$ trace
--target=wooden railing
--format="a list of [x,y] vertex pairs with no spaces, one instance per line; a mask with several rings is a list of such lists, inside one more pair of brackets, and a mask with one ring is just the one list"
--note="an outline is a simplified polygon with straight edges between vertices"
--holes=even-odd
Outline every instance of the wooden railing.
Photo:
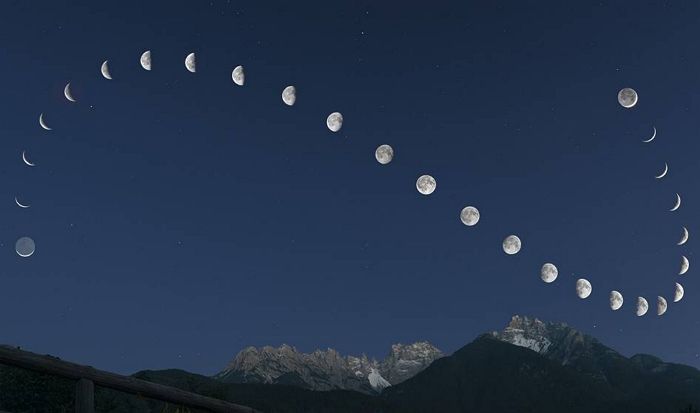
[[94,413],[94,387],[99,386],[127,393],[193,408],[203,409],[216,413],[261,413],[251,408],[207,397],[175,388],[95,369],[91,367],[63,361],[55,357],[28,352],[14,347],[0,345],[0,364],[10,365],[38,372],[59,376],[77,381],[75,390],[75,413]]

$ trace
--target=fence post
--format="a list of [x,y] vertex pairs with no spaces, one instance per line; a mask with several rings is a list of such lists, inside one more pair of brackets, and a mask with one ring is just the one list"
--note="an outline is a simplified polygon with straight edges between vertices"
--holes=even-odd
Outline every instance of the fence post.
[[76,382],[75,403],[75,413],[94,413],[94,385],[93,381],[82,378]]

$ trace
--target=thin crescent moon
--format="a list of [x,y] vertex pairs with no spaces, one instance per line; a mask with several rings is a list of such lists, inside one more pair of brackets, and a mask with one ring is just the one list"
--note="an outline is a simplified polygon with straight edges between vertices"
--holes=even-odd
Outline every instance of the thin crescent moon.
[[677,198],[677,200],[675,206],[668,211],[676,211],[681,205],[681,198],[679,194],[677,193],[676,192]]
[[653,134],[649,139],[641,141],[644,143],[648,143],[654,140],[656,136],[657,132],[655,127],[653,127]]
[[683,231],[682,236],[680,240],[677,244],[679,246],[684,244],[688,241],[689,235],[689,233],[686,227],[683,227]]
[[42,128],[48,131],[52,130],[45,122],[43,118],[43,113],[41,113],[39,119],[39,123]]
[[21,208],[25,209],[30,207],[30,205],[26,205],[21,203],[18,199],[19,198],[15,197],[15,203]]
[[684,256],[682,256],[681,263],[681,268],[679,272],[679,275],[683,275],[684,274],[688,271],[689,267],[689,263],[688,259]]
[[27,166],[34,167],[35,165],[35,164],[30,162],[26,157],[26,152],[24,149],[22,152],[22,158],[24,162]]
[[660,179],[664,177],[668,172],[669,168],[667,163],[665,163],[664,171],[659,175],[655,176],[656,179]]
[[102,63],[101,68],[101,73],[103,77],[109,80],[112,80],[112,77],[110,71],[109,72],[108,60],[106,60]]
[[64,95],[66,98],[68,100],[72,102],[76,102],[76,101],[72,95],[71,93],[70,86],[70,82],[65,86],[64,91]]

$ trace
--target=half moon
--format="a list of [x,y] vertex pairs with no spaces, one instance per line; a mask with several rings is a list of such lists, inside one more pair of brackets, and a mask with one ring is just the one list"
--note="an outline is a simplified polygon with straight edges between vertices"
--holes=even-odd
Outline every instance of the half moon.
[[196,57],[194,52],[189,54],[188,54],[185,60],[185,66],[188,71],[192,73],[196,73]]
[[655,127],[653,127],[653,132],[652,136],[648,139],[647,140],[643,140],[642,142],[647,143],[649,143],[655,139],[656,135],[657,132]]
[[675,283],[674,302],[678,302],[683,298],[684,294],[684,290],[683,286],[679,283]]
[[25,209],[30,207],[30,205],[28,204],[24,204],[19,201],[17,197],[15,197],[15,203],[21,208]]
[[657,315],[661,316],[662,315],[667,311],[667,306],[668,308],[667,300],[663,297],[658,295],[657,300]]
[[592,292],[592,286],[590,282],[587,280],[582,278],[577,280],[576,285],[576,292],[577,296],[581,299],[585,299],[589,297]]
[[682,237],[681,238],[677,244],[679,246],[684,244],[688,241],[689,237],[689,233],[686,227],[683,227]]
[[33,167],[35,166],[35,164],[29,161],[26,156],[26,151],[23,150],[22,153],[22,159],[24,163],[28,166]]
[[679,194],[677,192],[676,194],[677,196],[677,200],[673,208],[672,208],[668,211],[676,211],[681,205],[681,198]]
[[65,86],[64,91],[64,95],[66,98],[68,100],[72,102],[76,102],[75,98],[72,95],[70,87],[70,82]]
[[243,86],[245,83],[245,74],[243,66],[239,65],[240,66],[235,67],[232,72],[232,79],[235,84],[239,86]]
[[639,317],[643,316],[647,313],[649,306],[647,300],[643,297],[638,297],[637,301],[636,310],[636,315]]
[[150,71],[152,67],[151,62],[151,52],[152,51],[148,50],[144,52],[143,53],[140,58],[140,63],[143,69]]
[[655,177],[656,179],[660,179],[664,177],[668,172],[668,165],[669,164],[665,163],[664,171],[659,175],[656,175]]
[[615,290],[614,290],[610,292],[609,300],[610,306],[610,308],[614,311],[616,311],[620,309],[623,305],[624,301],[623,297],[621,293]]
[[39,119],[39,123],[42,128],[48,131],[52,130],[45,122],[43,117],[43,113],[41,113]]
[[680,267],[679,275],[684,275],[689,269],[689,260],[684,256],[682,256],[681,261],[681,269]]
[[102,75],[105,79],[112,80],[112,78],[111,74],[109,70],[108,60],[105,60],[102,64],[100,69]]
[[295,104],[296,100],[296,90],[295,86],[289,86],[285,87],[282,93],[282,99],[285,104],[289,106],[293,106]]

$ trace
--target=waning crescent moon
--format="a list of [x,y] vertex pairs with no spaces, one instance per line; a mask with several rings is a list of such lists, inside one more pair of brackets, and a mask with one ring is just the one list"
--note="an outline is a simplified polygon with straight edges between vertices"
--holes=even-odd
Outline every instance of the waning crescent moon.
[[39,123],[42,128],[48,131],[52,130],[45,122],[43,118],[43,113],[41,113],[39,119]]
[[35,165],[35,164],[30,162],[26,157],[26,151],[22,151],[22,158],[24,162],[27,166],[34,167]]
[[70,86],[70,82],[65,86],[64,91],[64,95],[66,98],[68,100],[72,102],[76,102],[76,101],[72,95],[71,92]]
[[683,227],[683,231],[682,236],[680,240],[677,244],[679,246],[684,244],[688,241],[689,235],[689,233],[686,227]]
[[675,206],[668,211],[676,211],[681,205],[681,198],[679,194],[677,193],[676,192],[677,198],[677,200]]
[[30,207],[30,205],[28,204],[23,204],[19,201],[17,197],[15,197],[15,203],[21,208],[25,209]]
[[679,275],[683,275],[684,274],[688,271],[689,267],[689,260],[684,256],[682,256],[681,263],[681,268],[679,272]]
[[683,286],[679,283],[677,283],[675,284],[676,288],[674,294],[674,302],[678,302],[683,298],[684,294],[684,290]]
[[106,60],[102,63],[101,68],[101,73],[103,77],[109,80],[112,80],[112,78],[111,74],[109,70],[108,60]]
[[665,163],[664,171],[659,175],[655,176],[656,179],[660,179],[664,177],[668,172],[669,168],[667,163]]
[[656,136],[657,132],[655,127],[653,127],[653,132],[652,136],[648,139],[646,140],[644,140],[641,142],[648,143],[654,140]]

